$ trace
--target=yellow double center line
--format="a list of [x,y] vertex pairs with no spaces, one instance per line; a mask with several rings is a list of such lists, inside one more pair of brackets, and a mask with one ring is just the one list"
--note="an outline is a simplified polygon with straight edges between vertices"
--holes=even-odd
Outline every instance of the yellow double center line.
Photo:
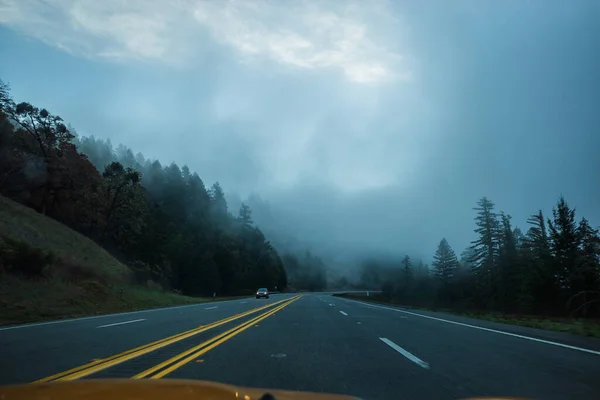
[[287,302],[292,302],[301,296],[296,296],[291,299],[285,299],[257,308],[187,331],[132,349],[114,355],[109,357],[91,362],[47,377],[34,381],[35,382],[64,381],[75,380],[103,370],[169,345],[222,325],[274,306]]
[[168,360],[142,372],[134,376],[133,379],[149,378],[152,379],[159,379],[169,374],[175,370],[195,359],[247,329],[260,321],[265,319],[279,311],[300,298],[302,296],[298,296],[272,310],[258,316],[206,341]]

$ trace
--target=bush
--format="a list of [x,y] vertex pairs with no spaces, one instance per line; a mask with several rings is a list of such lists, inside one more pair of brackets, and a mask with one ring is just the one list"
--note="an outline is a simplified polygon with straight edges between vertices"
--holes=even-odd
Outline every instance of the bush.
[[149,290],[158,291],[163,291],[164,289],[160,284],[150,279],[146,281],[146,286]]
[[38,277],[43,276],[49,266],[56,262],[57,258],[52,252],[45,252],[24,242],[5,238],[0,238],[0,263],[6,271],[15,274],[20,274],[29,277]]

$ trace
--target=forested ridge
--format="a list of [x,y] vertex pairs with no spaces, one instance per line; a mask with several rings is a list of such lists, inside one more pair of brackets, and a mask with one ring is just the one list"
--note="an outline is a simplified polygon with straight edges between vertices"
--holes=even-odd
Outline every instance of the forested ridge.
[[[132,151],[121,146],[115,151],[104,142],[77,137],[61,118],[26,102],[18,103],[11,98],[8,85],[1,83],[0,142],[0,194],[17,201],[61,222],[93,239],[132,269],[131,279],[137,283],[153,282],[163,287],[191,295],[236,294],[262,287],[285,289],[288,281],[282,258],[253,221],[251,209],[243,204],[235,216],[228,208],[223,190],[217,181],[208,190],[198,174],[175,164],[164,166],[157,161],[146,160],[140,153],[134,157]],[[286,255],[288,259],[298,261],[295,255]],[[42,272],[38,271],[26,271],[29,275]]]

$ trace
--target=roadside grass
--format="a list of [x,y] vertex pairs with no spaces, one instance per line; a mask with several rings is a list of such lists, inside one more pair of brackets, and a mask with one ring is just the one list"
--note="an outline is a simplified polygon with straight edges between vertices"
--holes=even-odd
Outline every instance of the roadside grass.
[[166,291],[158,291],[130,285],[105,285],[93,280],[74,283],[58,278],[32,280],[4,274],[0,278],[0,325],[52,320],[66,318],[115,313],[190,304],[209,303],[234,299],[248,298],[248,296],[228,297],[217,297],[214,301],[210,298],[202,298],[185,296]]
[[[144,286],[131,284],[132,271],[87,237],[54,220],[4,197],[0,196],[0,324],[11,324],[122,312],[207,302],[213,302],[212,298],[199,298],[185,296],[164,290],[156,283],[149,281]],[[214,301],[251,297],[251,295],[235,297],[219,297]]]
[[363,295],[349,294],[337,294],[333,296],[344,297],[368,302],[391,305],[402,306],[403,308],[418,309],[443,312],[473,318],[494,322],[549,330],[600,338],[600,319],[575,318],[544,317],[529,315],[516,315],[487,312],[478,313],[476,312],[459,312],[455,310],[448,309],[405,306],[379,295],[367,297]]

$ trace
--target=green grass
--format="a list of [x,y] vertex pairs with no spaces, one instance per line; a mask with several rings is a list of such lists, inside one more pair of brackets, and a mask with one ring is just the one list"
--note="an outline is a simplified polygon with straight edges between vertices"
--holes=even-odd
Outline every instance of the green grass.
[[[75,283],[66,281],[60,278],[32,280],[5,274],[0,277],[0,325],[58,319],[63,318],[105,314],[180,305],[213,302],[211,298],[199,298],[180,295],[166,291],[153,290],[135,286],[125,285],[102,284],[97,281],[89,280]],[[216,301],[222,301],[239,297],[219,297]],[[243,298],[248,296],[239,296]]]
[[496,322],[529,327],[569,333],[587,336],[600,338],[600,321],[592,319],[574,318],[551,318],[527,315],[509,315],[490,313],[460,313],[459,315]]
[[124,281],[131,272],[129,268],[118,261],[107,252],[90,239],[59,222],[38,213],[34,210],[17,203],[4,197],[0,196],[0,237],[26,243],[33,247],[49,251],[66,263],[88,268],[98,274],[105,274],[112,280]]
[[[440,311],[462,316],[495,322],[549,330],[600,338],[600,320],[594,319],[572,318],[555,318],[526,315],[513,315],[489,312],[485,313],[465,312],[458,312],[454,310],[447,309],[419,308],[434,311]],[[364,301],[383,304],[400,305],[395,302],[380,295],[367,297],[363,295],[347,294],[337,295],[338,296]],[[415,307],[406,307],[409,308],[417,308]]]
[[[162,290],[159,285],[151,282],[145,287],[130,285],[131,270],[112,256],[93,241],[58,222],[42,215],[33,210],[0,196],[0,324],[7,324],[121,312],[206,302],[213,299],[189,297]],[[221,297],[217,300],[226,300],[234,297]],[[29,272],[29,277],[22,276],[23,272]]]

